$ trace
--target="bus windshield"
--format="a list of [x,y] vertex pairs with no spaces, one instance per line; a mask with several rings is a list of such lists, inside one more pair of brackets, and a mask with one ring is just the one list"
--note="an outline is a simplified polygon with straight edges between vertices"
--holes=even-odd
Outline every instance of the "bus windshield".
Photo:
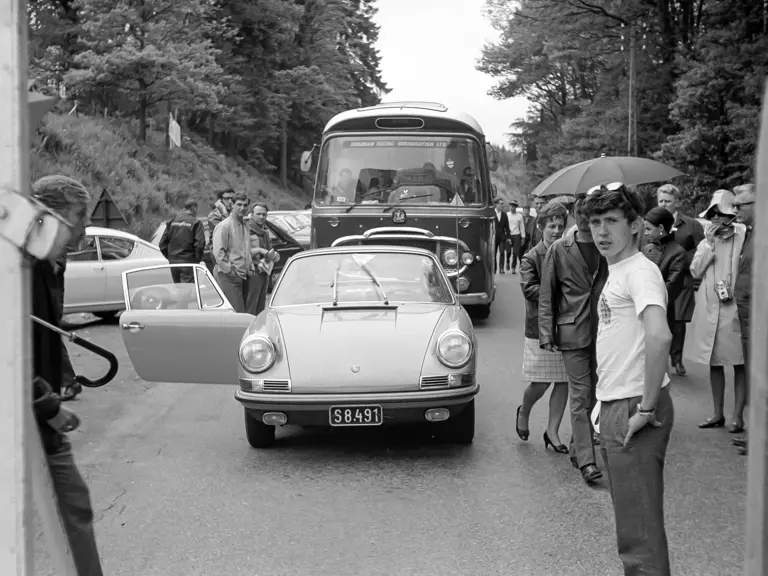
[[344,136],[329,138],[324,145],[321,155],[315,201],[319,205],[340,204],[351,205],[355,204],[457,206],[485,205],[487,199],[481,176],[481,146],[469,137],[446,136],[377,135],[373,136]]

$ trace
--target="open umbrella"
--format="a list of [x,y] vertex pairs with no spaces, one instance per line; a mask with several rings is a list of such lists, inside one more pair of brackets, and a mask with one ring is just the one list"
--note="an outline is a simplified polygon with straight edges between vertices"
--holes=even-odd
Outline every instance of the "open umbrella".
[[532,192],[533,196],[547,196],[561,194],[576,194],[583,193],[595,186],[615,182],[621,182],[629,186],[666,181],[685,174],[680,171],[663,163],[649,159],[633,157],[604,157],[584,161],[564,168],[546,178]]
[[564,195],[562,196],[558,196],[548,201],[551,202],[556,202],[564,204],[569,204],[574,203],[576,199],[575,196],[569,196],[571,195],[566,196]]

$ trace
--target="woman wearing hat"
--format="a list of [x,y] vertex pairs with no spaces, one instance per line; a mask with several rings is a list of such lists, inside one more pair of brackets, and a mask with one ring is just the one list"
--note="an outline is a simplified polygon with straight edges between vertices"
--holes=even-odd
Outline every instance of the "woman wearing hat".
[[718,428],[724,426],[725,366],[734,366],[735,405],[730,432],[739,434],[744,428],[744,411],[746,404],[746,377],[741,340],[741,330],[736,303],[733,297],[733,290],[738,274],[740,256],[745,237],[745,226],[735,222],[736,212],[733,207],[734,194],[727,190],[718,190],[714,194],[707,210],[700,215],[710,221],[705,230],[705,238],[698,246],[690,267],[693,278],[703,280],[695,296],[695,307],[690,329],[691,337],[686,339],[683,356],[690,361],[709,365],[714,412],[712,417],[700,424],[699,428]]

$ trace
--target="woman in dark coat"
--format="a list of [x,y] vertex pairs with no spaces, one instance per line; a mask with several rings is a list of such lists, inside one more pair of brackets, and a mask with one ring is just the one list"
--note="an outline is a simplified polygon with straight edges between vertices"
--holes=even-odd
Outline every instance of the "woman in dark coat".
[[523,396],[523,403],[517,408],[516,431],[521,440],[527,440],[529,436],[528,422],[531,410],[537,401],[544,395],[550,384],[554,383],[550,398],[547,430],[543,436],[546,449],[550,446],[558,453],[567,454],[570,450],[559,439],[559,429],[568,399],[568,379],[561,351],[550,351],[540,348],[539,337],[538,305],[542,263],[551,244],[561,237],[564,231],[568,213],[565,207],[559,203],[550,203],[545,206],[537,216],[537,225],[542,233],[542,240],[521,258],[520,268],[521,284],[526,303],[525,340],[522,375],[523,380],[529,382]]
[[645,235],[645,243],[642,253],[659,267],[667,289],[668,298],[667,309],[667,318],[671,330],[675,321],[675,302],[684,288],[686,251],[675,241],[675,236],[671,232],[675,222],[674,217],[666,208],[656,207],[649,211],[644,217]]

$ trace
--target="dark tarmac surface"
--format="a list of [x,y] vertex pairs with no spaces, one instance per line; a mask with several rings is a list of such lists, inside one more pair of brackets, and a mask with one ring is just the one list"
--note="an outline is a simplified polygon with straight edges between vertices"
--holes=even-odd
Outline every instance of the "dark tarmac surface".
[[[87,389],[71,406],[85,422],[72,436],[78,462],[90,486],[97,519],[96,529],[106,574],[112,576],[325,576],[450,576],[599,576],[622,574],[615,547],[613,513],[606,485],[589,489],[565,456],[545,451],[543,441],[548,395],[533,409],[530,440],[522,443],[514,432],[514,415],[525,386],[519,381],[522,356],[524,311],[518,276],[499,275],[498,294],[491,319],[479,325],[481,392],[477,401],[477,433],[472,447],[443,446],[412,430],[339,433],[288,428],[279,431],[276,448],[257,452],[244,439],[242,410],[229,387],[148,384],[136,377],[126,353],[116,321],[87,323],[78,333],[117,353],[122,365],[117,378],[103,389]],[[711,402],[705,367],[690,365],[688,378],[672,377],[677,419],[667,460],[666,509],[674,575],[729,576],[743,573],[744,504],[746,488],[746,459],[737,454],[725,429],[700,431],[696,424],[711,414]],[[103,372],[100,362],[78,347],[71,347],[75,367],[92,378]],[[51,574],[42,533],[36,538],[36,574]],[[567,442],[571,429],[566,415],[560,435]]]

